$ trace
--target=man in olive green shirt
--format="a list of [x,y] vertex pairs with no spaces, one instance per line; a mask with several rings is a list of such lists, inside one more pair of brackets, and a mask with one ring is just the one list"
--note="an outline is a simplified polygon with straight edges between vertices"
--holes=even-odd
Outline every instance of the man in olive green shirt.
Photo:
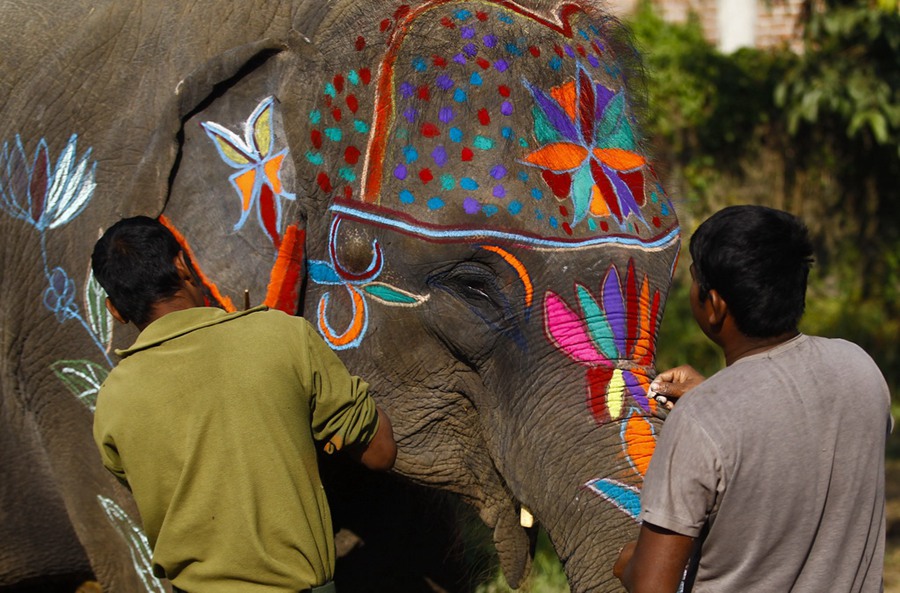
[[176,240],[165,227],[153,219],[139,217],[118,222],[97,242],[92,261],[95,276],[108,293],[107,306],[119,322],[133,322],[142,331],[132,347],[118,352],[123,359],[100,388],[93,431],[105,467],[131,488],[152,548],[155,573],[171,580],[177,589],[193,593],[293,592],[320,589],[332,581],[335,557],[331,517],[317,468],[316,441],[329,453],[344,449],[369,468],[387,470],[397,454],[389,420],[367,393],[367,384],[350,373],[305,320],[262,308],[231,314],[204,306],[198,284]]

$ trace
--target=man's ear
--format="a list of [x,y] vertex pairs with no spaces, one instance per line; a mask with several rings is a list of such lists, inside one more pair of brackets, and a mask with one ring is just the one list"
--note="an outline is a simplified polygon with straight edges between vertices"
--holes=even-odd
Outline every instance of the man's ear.
[[128,323],[128,321],[118,310],[113,304],[111,300],[107,297],[105,300],[105,304],[107,309],[116,321],[124,325]]
[[183,283],[193,283],[194,277],[191,268],[186,262],[184,251],[180,251],[173,261],[178,274]]
[[714,289],[710,289],[704,307],[710,327],[719,330],[728,314],[728,306],[726,302],[718,291]]

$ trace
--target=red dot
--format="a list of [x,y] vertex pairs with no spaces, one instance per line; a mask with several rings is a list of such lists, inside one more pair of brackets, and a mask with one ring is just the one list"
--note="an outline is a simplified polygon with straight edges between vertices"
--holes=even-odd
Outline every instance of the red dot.
[[505,85],[499,85],[498,90],[499,94],[504,97],[509,97],[511,92],[509,87]]
[[355,146],[349,146],[345,149],[344,158],[347,163],[352,165],[357,163],[359,159],[361,153]]
[[438,67],[442,68],[446,67],[447,62],[445,58],[441,56],[434,55],[432,59],[433,59],[433,64]]
[[603,51],[599,45],[595,40],[591,45],[594,50],[598,55],[602,55]]
[[606,232],[609,230],[609,226],[607,222],[605,221],[601,221],[600,226],[601,230],[605,232]]
[[358,109],[358,101],[355,95],[347,95],[346,101],[347,105],[351,112],[355,114]]
[[366,43],[364,37],[360,36],[358,36],[355,42],[355,47],[356,51],[362,51],[365,47]]
[[391,25],[391,20],[386,18],[381,21],[380,26],[380,30],[383,34],[387,29],[389,29]]
[[538,57],[541,55],[541,51],[538,47],[534,46],[529,46],[528,50],[533,57]]
[[433,179],[433,175],[430,169],[426,168],[419,171],[418,175],[421,181],[425,184],[429,183]]
[[661,222],[659,217],[655,216],[652,218],[652,222],[655,227],[657,227],[657,228],[661,226]]
[[567,233],[565,234],[572,235],[573,233],[572,228],[568,222],[564,222],[562,225],[563,230]]
[[335,107],[332,111],[332,116],[336,122],[337,122],[341,121],[342,117],[342,113],[340,109]]
[[317,149],[321,148],[323,139],[322,134],[319,130],[313,129],[310,134],[313,146]]
[[417,95],[420,100],[426,101],[430,101],[430,91],[428,85],[424,85],[419,87],[417,91]]
[[427,122],[422,125],[421,132],[422,135],[428,138],[436,137],[440,135],[440,131],[436,125],[429,122]]
[[487,60],[483,58],[477,58],[476,63],[484,70],[488,69],[490,66],[490,62]]
[[327,174],[321,171],[317,176],[317,183],[323,192],[328,193],[332,192],[332,188],[330,180]]
[[367,68],[363,68],[359,70],[359,74],[363,84],[368,85],[371,80],[371,71]]
[[344,79],[342,75],[339,74],[334,76],[333,81],[333,85],[338,94],[339,93],[343,92],[344,84]]
[[449,17],[445,16],[440,21],[441,25],[447,28],[451,29],[455,28],[455,25]]
[[577,51],[582,57],[586,57],[586,52],[582,44],[577,46]]
[[470,148],[466,147],[464,147],[461,152],[461,160],[464,161],[471,161],[473,157],[473,152]]
[[491,119],[487,109],[483,108],[478,111],[478,118],[481,125],[486,126],[490,124]]
[[563,48],[558,45],[554,45],[554,50],[557,55],[561,58],[564,56]]
[[483,11],[480,11],[476,12],[476,17],[481,21],[485,21],[489,18],[488,17],[487,13]]
[[560,211],[561,216],[566,217],[568,216],[568,211],[566,207],[561,205],[559,208],[559,213]]

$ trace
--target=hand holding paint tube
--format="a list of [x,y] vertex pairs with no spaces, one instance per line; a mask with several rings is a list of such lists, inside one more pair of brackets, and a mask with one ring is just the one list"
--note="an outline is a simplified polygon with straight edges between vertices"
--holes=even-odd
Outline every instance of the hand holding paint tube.
[[668,410],[672,410],[676,401],[684,394],[704,381],[705,377],[689,365],[684,365],[660,372],[652,382],[647,395]]

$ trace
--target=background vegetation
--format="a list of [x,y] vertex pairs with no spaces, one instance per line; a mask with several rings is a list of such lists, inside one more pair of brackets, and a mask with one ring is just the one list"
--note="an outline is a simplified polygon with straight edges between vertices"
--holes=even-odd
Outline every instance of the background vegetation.
[[[696,226],[712,213],[730,204],[753,203],[784,209],[802,217],[809,227],[816,247],[816,263],[810,283],[807,312],[801,329],[808,333],[849,339],[861,345],[875,358],[896,395],[900,386],[900,14],[897,0],[860,1],[826,0],[806,3],[803,20],[803,51],[744,49],[726,56],[704,40],[698,18],[683,25],[666,24],[646,1],[629,22],[645,64],[647,101],[643,119],[658,171],[678,211],[684,234],[684,250],[665,312],[658,343],[657,368],[662,369],[688,362],[707,374],[721,367],[720,355],[695,326],[688,306],[687,242]],[[568,592],[559,564],[544,538],[530,579],[521,590],[542,593]],[[495,568],[493,578],[478,589],[479,593],[498,593],[510,591]],[[889,448],[889,467],[900,466],[900,439],[894,437]],[[891,569],[886,576],[886,591],[900,582],[899,569]],[[900,551],[889,539],[888,563],[900,560]],[[889,504],[888,515],[900,524],[900,506]],[[890,484],[889,491],[900,495],[900,485]]]

